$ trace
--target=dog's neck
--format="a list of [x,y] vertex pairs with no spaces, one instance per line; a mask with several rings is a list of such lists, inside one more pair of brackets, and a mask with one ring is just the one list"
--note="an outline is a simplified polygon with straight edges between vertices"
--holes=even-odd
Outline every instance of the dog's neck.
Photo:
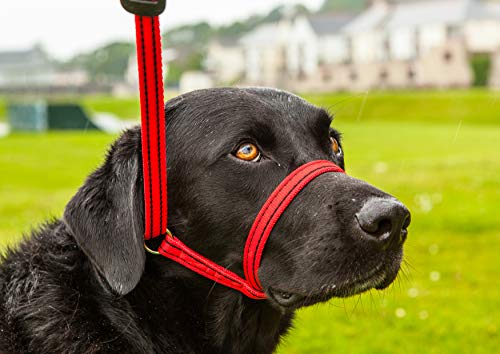
[[[27,310],[22,311],[15,306],[11,305],[12,320],[24,322],[27,329],[11,333],[16,352],[26,352],[29,345],[36,345],[40,352],[60,352],[59,343],[73,343],[75,347],[90,351],[98,349],[102,352],[192,353],[257,353],[261,354],[272,353],[291,325],[294,313],[283,313],[271,306],[268,301],[252,300],[233,290],[216,284],[165,258],[148,255],[145,269],[140,282],[132,292],[124,296],[115,295],[88,258],[78,246],[64,224],[58,221],[47,226],[39,235],[35,233],[23,248],[30,249],[51,249],[53,253],[36,259],[36,269],[43,269],[44,273],[65,275],[61,279],[57,277],[48,279],[37,295],[38,303],[28,294],[17,294],[13,299],[24,309],[28,303],[45,319],[40,323],[31,316],[21,317]],[[60,326],[61,321],[78,324],[82,333],[92,333],[92,336],[76,336],[64,326]],[[33,260],[16,253],[11,262],[24,262],[27,270],[34,267]],[[58,337],[57,342],[48,339]],[[48,239],[45,234],[53,235]]]
[[[167,260],[150,258],[147,263],[144,277],[136,289],[127,297],[151,331],[154,345],[165,345],[164,341],[168,338],[173,339],[175,347],[182,348],[181,352],[226,353],[272,353],[278,344],[280,337],[286,333],[291,324],[293,313],[283,313],[274,308],[266,301],[259,301],[248,299],[243,295],[207,280],[178,265]],[[200,348],[192,347],[195,343],[204,345]]]

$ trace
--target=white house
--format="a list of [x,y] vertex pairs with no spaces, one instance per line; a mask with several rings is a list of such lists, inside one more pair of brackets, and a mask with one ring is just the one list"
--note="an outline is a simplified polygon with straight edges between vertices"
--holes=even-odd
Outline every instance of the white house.
[[314,29],[306,17],[299,17],[291,22],[291,32],[287,42],[284,45],[286,54],[287,68],[287,72],[291,78],[298,79],[302,77],[314,74],[318,70],[319,60],[319,43]]
[[466,22],[472,5],[477,2],[473,0],[422,0],[413,2],[397,3],[393,5],[384,27],[387,38],[387,56],[390,61],[407,63],[407,70],[412,75],[400,76],[395,80],[395,73],[389,69],[386,80],[389,86],[402,87],[414,86],[429,87],[468,87],[473,79],[468,58],[466,45],[461,30]]
[[[479,53],[494,54],[500,47],[500,4],[475,0],[426,0],[404,1],[374,0],[367,9],[345,27],[342,31],[350,40],[352,61],[350,89],[364,90],[379,87],[395,88],[410,87],[466,87],[471,85],[473,78],[469,56]],[[342,73],[342,67],[335,70]]]
[[386,35],[384,27],[385,22],[390,13],[390,6],[388,2],[381,0],[373,2],[371,6],[345,26],[340,32],[350,39],[352,52],[351,55],[353,63],[369,63],[381,61],[387,59],[386,46]]
[[[135,95],[139,89],[139,83],[138,64],[137,55],[135,51],[129,58],[127,68],[125,74],[125,79],[124,83],[120,83],[116,85],[113,89],[114,94],[120,96],[124,96]],[[163,49],[162,53],[163,71],[165,77],[168,72],[168,63],[169,63],[177,58],[177,54],[176,50],[172,49]]]
[[245,70],[245,62],[244,49],[238,45],[238,38],[222,38],[212,41],[209,45],[207,51],[207,56],[205,62],[205,68],[213,77],[214,81],[220,84],[225,85],[236,83],[240,81],[243,78]]
[[[287,59],[287,49],[292,37],[292,22],[288,20],[284,20],[277,23],[266,24],[257,28],[241,38],[240,43],[244,49],[245,61],[245,81],[250,84],[273,86],[279,85],[285,77],[288,68]],[[290,67],[294,67],[291,63]]]
[[[500,52],[500,4],[489,0],[373,0],[365,10],[356,16],[338,14],[332,15],[287,17],[282,21],[261,26],[244,36],[239,43],[242,49],[244,67],[243,71],[244,83],[286,87],[291,89],[324,91],[339,90],[366,90],[374,88],[439,87],[466,87],[472,84],[474,74],[471,67],[471,60],[476,54],[489,55],[493,58],[493,76],[500,76],[500,66],[498,57]],[[219,64],[220,70],[229,72],[232,64]],[[500,77],[493,80],[498,85]]]
[[278,85],[283,84],[292,85],[294,81],[303,81],[315,76],[323,65],[342,63],[350,60],[349,40],[339,31],[352,19],[352,15],[341,15],[317,16],[308,17],[304,16],[293,17],[274,24],[269,24],[259,27],[242,38],[240,42],[244,48],[246,66],[245,71],[245,78],[247,83],[265,85]]
[[319,60],[320,64],[340,64],[348,62],[351,60],[350,40],[341,32],[343,28],[353,20],[354,15],[350,14],[345,14],[331,15],[325,15],[309,17],[308,20],[317,38],[319,51],[318,52]]
[[469,11],[469,17],[468,17],[463,30],[468,49],[472,52],[477,53],[494,53],[500,49],[500,3],[496,2],[490,2],[480,3],[473,1]]
[[497,90],[500,89],[500,50],[493,56],[492,67],[492,72],[489,83],[491,87]]
[[39,46],[24,50],[10,51],[0,52],[0,87],[9,87],[11,88],[32,86],[45,86],[53,84],[54,78],[55,68],[44,51]]
[[409,60],[421,55],[425,55],[434,48],[445,45],[448,40],[459,38],[463,39],[467,49],[470,53],[487,52],[492,53],[500,46],[500,4],[475,0],[423,0],[419,1],[399,3],[395,5],[385,27],[389,37],[390,56],[394,59]]

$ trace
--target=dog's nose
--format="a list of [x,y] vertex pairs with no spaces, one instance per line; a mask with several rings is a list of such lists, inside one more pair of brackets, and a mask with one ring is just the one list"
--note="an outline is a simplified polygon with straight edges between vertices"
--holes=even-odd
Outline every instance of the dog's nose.
[[383,248],[396,248],[401,246],[407,238],[407,229],[411,220],[411,216],[409,211],[401,202],[392,199],[376,198],[372,198],[366,202],[360,211],[356,215],[357,221],[362,230],[366,232],[366,237],[372,240],[377,240],[381,244]]

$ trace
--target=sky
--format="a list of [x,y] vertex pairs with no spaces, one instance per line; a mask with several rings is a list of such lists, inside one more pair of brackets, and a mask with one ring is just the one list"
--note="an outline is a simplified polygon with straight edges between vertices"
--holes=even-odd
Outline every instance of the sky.
[[[0,51],[21,49],[28,48],[38,43],[42,44],[52,55],[59,59],[66,59],[78,53],[94,49],[98,46],[114,40],[133,40],[135,35],[133,16],[122,9],[119,0],[1,0],[2,4],[0,8]],[[302,3],[315,11],[321,4],[323,0],[168,0],[167,10],[161,17],[162,28],[167,28],[182,24],[190,23],[203,20],[217,25],[230,23],[238,19],[243,19],[252,14],[266,13],[274,7],[281,4]]]

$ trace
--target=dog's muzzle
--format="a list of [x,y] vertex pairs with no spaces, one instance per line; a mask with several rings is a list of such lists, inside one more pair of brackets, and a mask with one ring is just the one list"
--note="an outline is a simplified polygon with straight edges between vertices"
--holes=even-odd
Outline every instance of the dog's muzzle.
[[273,229],[283,213],[299,193],[310,183],[318,177],[326,173],[345,173],[339,166],[329,161],[317,160],[301,166],[285,178],[269,197],[257,216],[249,233],[244,251],[243,264],[245,279],[204,257],[188,247],[177,238],[168,232],[158,251],[153,253],[162,255],[213,281],[234,289],[253,299],[266,299],[266,295],[258,278],[258,272],[266,243]]

